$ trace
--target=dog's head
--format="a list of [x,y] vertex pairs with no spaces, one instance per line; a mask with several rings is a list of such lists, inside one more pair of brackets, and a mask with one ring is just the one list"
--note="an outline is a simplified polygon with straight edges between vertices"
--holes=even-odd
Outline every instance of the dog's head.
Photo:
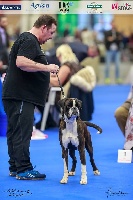
[[58,102],[58,103],[62,109],[62,110],[63,113],[61,113],[67,117],[67,119],[73,118],[76,118],[80,116],[80,110],[82,107],[82,101],[81,101],[76,98],[65,98],[63,99]]

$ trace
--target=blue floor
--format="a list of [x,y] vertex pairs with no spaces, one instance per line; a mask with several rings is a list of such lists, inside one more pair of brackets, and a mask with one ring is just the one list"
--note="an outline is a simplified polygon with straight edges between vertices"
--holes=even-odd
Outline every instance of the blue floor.
[[129,85],[119,85],[117,86],[97,86],[94,91],[95,110],[94,112],[92,121],[102,127],[103,131],[102,135],[98,135],[96,130],[90,127],[89,129],[91,133],[94,150],[94,158],[97,166],[101,173],[101,176],[94,176],[89,160],[89,156],[86,154],[87,161],[88,183],[87,185],[79,185],[80,177],[80,164],[78,152],[76,152],[78,161],[77,166],[76,175],[69,178],[68,184],[63,185],[59,183],[63,174],[63,161],[61,157],[61,150],[58,138],[58,128],[49,129],[44,132],[49,136],[46,140],[39,140],[31,141],[31,158],[33,165],[37,165],[36,169],[47,174],[46,180],[40,181],[20,181],[8,176],[8,160],[6,138],[4,137],[0,137],[0,153],[1,157],[0,170],[0,200],[12,199],[37,200],[104,200],[108,199],[113,200],[131,200],[133,197],[133,164],[117,163],[118,149],[123,149],[124,138],[115,121],[114,114],[115,109],[121,104],[122,104],[127,97],[130,87]]

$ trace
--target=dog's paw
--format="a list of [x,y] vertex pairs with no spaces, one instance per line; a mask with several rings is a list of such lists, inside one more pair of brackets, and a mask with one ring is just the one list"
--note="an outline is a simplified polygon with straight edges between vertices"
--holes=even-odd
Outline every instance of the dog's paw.
[[87,176],[83,178],[81,178],[80,184],[84,185],[87,184]]
[[93,171],[94,175],[100,175],[100,173],[97,169],[96,171]]
[[75,174],[76,173],[71,171],[67,174],[70,176],[74,176]]
[[68,178],[65,177],[64,176],[60,182],[62,184],[66,184],[68,182]]

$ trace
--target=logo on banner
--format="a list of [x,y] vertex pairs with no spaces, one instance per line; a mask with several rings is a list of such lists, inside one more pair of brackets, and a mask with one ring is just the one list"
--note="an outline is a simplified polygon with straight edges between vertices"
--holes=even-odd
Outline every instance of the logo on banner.
[[95,14],[99,13],[102,13],[102,4],[98,4],[95,2],[90,3],[92,4],[87,5],[87,9],[88,9],[90,10],[86,12],[89,13],[94,14],[97,13]]
[[73,2],[59,2],[59,9],[60,13],[69,13],[70,7],[74,5]]
[[32,12],[30,13],[34,12],[38,13],[36,12],[42,12],[40,13],[44,12],[47,12],[49,10],[50,6],[50,4],[45,2],[46,3],[43,3],[39,2],[41,3],[35,2],[31,2],[27,8],[27,5],[25,5],[27,13],[28,12]]
[[49,4],[43,3],[34,3],[34,1],[31,5],[32,8],[37,9],[49,8],[51,6]]
[[21,10],[21,5],[0,5],[0,10]]
[[130,4],[128,3],[123,3],[123,5],[119,5],[118,3],[114,3],[113,5],[112,3],[112,9],[115,10],[113,9],[118,10],[131,10],[132,8]]

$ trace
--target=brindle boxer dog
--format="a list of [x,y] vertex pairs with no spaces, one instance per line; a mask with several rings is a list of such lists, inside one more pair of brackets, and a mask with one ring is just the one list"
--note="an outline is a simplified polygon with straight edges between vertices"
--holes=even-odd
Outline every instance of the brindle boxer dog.
[[[76,167],[77,160],[75,156],[75,150],[78,150],[79,152],[81,163],[81,177],[80,184],[87,184],[87,175],[86,166],[85,147],[90,157],[90,161],[93,169],[94,175],[100,175],[100,173],[95,164],[93,157],[93,150],[90,132],[87,130],[87,126],[93,127],[94,128],[98,130],[98,133],[102,133],[102,129],[98,126],[94,124],[89,122],[83,121],[80,118],[80,110],[82,107],[82,102],[79,100],[75,98],[64,98],[58,102],[60,106],[62,109],[62,117],[60,121],[59,128],[59,138],[60,144],[62,148],[62,157],[64,160],[64,174],[62,179],[60,183],[64,184],[68,182],[68,176],[74,176]],[[72,167],[70,173],[68,170],[68,152],[69,150],[69,154],[72,159]]]

